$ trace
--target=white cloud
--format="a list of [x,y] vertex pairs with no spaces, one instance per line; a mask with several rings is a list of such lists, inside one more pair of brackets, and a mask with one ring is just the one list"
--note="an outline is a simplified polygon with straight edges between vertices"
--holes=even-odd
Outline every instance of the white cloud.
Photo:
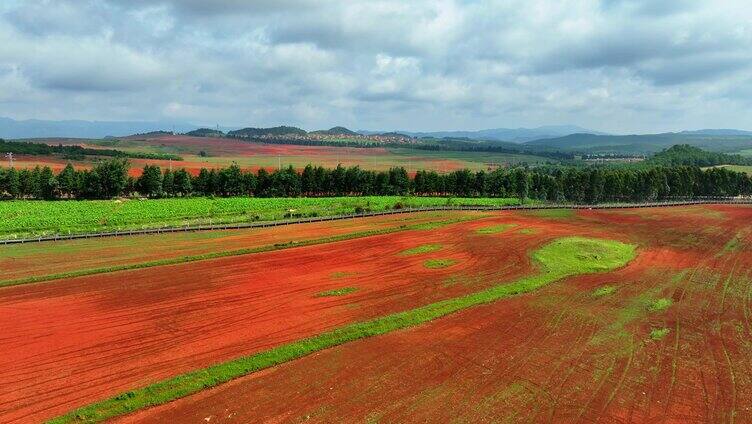
[[369,1],[299,0],[257,1],[223,0],[216,2],[189,0],[79,2],[79,0],[5,3],[0,10],[0,115],[22,118],[146,119],[181,118],[200,124],[255,125],[293,124],[315,129],[340,124],[357,127],[422,130],[571,123],[608,131],[639,132],[702,127],[752,127],[749,94],[752,88],[752,11],[743,0],[720,0],[715,2],[631,0],[507,0]]

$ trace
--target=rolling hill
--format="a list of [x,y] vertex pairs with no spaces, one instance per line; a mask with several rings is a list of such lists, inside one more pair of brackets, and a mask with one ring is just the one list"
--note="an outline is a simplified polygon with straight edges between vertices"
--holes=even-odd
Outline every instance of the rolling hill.
[[744,149],[752,148],[752,135],[732,135],[714,134],[710,132],[682,132],[680,133],[670,133],[635,135],[603,135],[580,133],[555,138],[541,139],[526,142],[522,145],[532,149],[550,150],[589,153],[648,154],[655,153],[678,144],[685,144],[711,151],[722,152],[734,152]]
[[[606,134],[586,129],[581,127],[569,125],[550,125],[533,128],[498,128],[473,131],[445,131],[423,132],[398,131],[399,133],[415,137],[442,138],[464,138],[472,140],[505,141],[519,143],[527,141],[549,138],[554,138],[577,133]],[[361,130],[360,133],[365,134],[372,134],[381,133],[381,131],[367,131]]]

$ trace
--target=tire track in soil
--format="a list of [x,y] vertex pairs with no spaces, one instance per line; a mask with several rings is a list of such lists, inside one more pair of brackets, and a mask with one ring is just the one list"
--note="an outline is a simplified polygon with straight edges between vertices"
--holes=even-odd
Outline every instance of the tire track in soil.
[[[681,314],[674,313],[663,318],[664,328],[670,328],[668,319],[674,319],[674,324],[672,329],[673,347],[673,352],[669,352],[669,347],[664,341],[656,341],[662,345],[657,355],[659,359],[659,365],[654,373],[652,383],[646,393],[646,410],[644,419],[651,422],[658,421],[665,421],[668,417],[668,410],[671,405],[671,400],[675,382],[678,363],[679,343],[681,335],[680,327]],[[701,264],[696,267],[687,269],[690,273],[685,275],[679,280],[675,282],[670,298],[674,301],[673,311],[678,307],[682,307],[684,301],[692,298],[687,296],[687,289],[683,286],[692,281]],[[660,371],[667,368],[663,364],[668,361],[670,357],[670,368],[671,372],[667,389],[662,383],[668,376]],[[662,414],[658,416],[653,416],[654,403],[658,397],[657,403],[663,403]],[[639,393],[632,393],[633,402],[639,398]]]

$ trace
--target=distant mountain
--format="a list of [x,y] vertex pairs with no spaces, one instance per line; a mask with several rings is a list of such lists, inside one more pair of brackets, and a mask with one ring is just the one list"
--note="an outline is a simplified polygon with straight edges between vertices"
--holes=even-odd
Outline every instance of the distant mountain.
[[[519,143],[527,141],[548,138],[553,138],[578,133],[606,134],[600,132],[594,131],[571,125],[563,125],[559,126],[543,126],[535,128],[518,128],[514,129],[506,128],[499,128],[474,131],[451,131],[417,132],[399,131],[400,133],[416,137],[451,138],[465,138],[475,140],[509,141]],[[359,131],[364,134],[372,134],[381,133],[381,131]]]
[[741,130],[733,129],[700,129],[702,130],[686,131],[681,131],[680,134],[708,135],[717,136],[752,136],[752,131]]
[[711,151],[722,152],[732,152],[747,148],[752,148],[752,135],[716,135],[705,133],[683,132],[681,133],[670,133],[635,135],[602,135],[577,133],[561,137],[535,140],[524,143],[527,148],[545,150],[596,153],[649,154],[657,152],[677,144],[685,144]]
[[95,121],[73,120],[60,121],[38,120],[15,120],[7,118],[0,118],[0,138],[14,139],[21,138],[63,137],[78,138],[102,138],[106,136],[125,136],[138,133],[145,133],[162,130],[167,131],[184,132],[194,130],[197,126],[182,122],[175,122],[159,121],[155,122],[135,121]]
[[337,126],[326,130],[321,130],[313,131],[309,134],[327,135],[334,136],[340,135],[347,136],[351,136],[358,135],[358,133],[341,126]]
[[276,126],[278,127],[264,128],[254,128],[250,127],[228,132],[228,136],[245,137],[279,136],[285,136],[298,135],[303,136],[307,134],[306,131],[296,127],[286,126]]

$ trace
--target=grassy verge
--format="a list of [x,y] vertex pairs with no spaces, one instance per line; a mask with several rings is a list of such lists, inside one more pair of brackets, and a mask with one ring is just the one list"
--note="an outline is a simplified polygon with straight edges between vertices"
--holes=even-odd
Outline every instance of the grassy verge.
[[126,392],[100,402],[82,407],[48,422],[57,424],[84,422],[98,422],[144,408],[169,402],[248,374],[305,356],[318,351],[363,338],[375,336],[418,325],[464,309],[535,290],[557,280],[574,275],[608,271],[623,266],[635,257],[635,246],[614,241],[569,237],[553,241],[533,253],[533,259],[540,271],[537,275],[529,276],[507,284],[498,285],[476,293],[435,303],[363,322],[353,324],[261,352],[167,379],[145,387]]
[[575,214],[574,210],[570,209],[546,209],[542,210],[538,210],[534,211],[524,212],[530,215],[542,218],[561,219],[570,218],[574,216]]
[[[185,256],[137,263],[79,270],[69,272],[35,276],[9,280],[0,281],[0,288],[4,287],[57,280],[92,275],[170,265],[242,255],[261,253],[290,248],[322,244],[411,230],[423,230],[425,224],[414,224],[385,229],[364,231],[308,240],[279,243],[258,247]],[[481,217],[465,217],[455,219],[433,222],[434,228],[455,223],[476,219]]]

